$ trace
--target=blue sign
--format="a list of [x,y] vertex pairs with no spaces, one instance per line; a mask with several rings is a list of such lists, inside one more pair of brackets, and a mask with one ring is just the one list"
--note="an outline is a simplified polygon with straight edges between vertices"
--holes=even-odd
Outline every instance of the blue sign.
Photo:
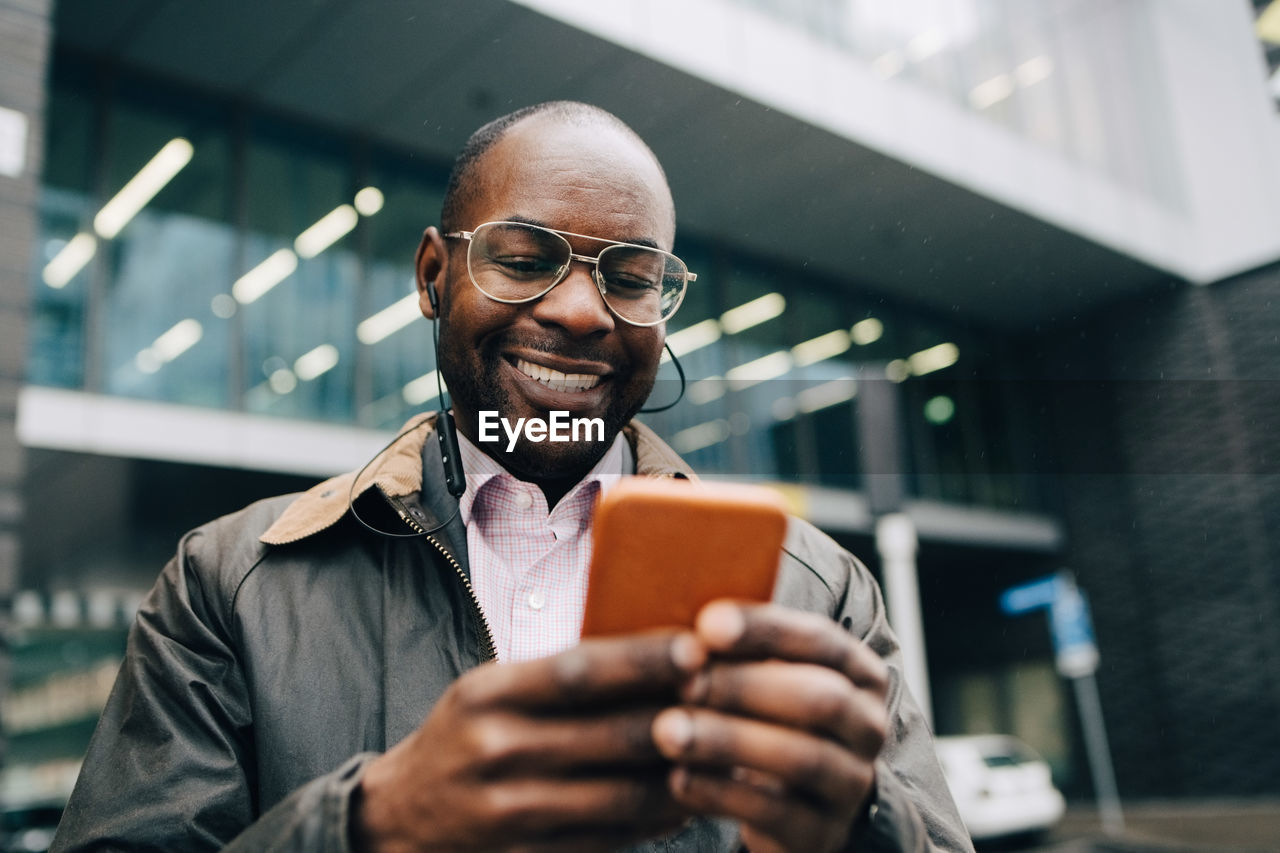
[[1088,604],[1084,596],[1072,582],[1062,583],[1058,596],[1050,607],[1050,627],[1054,644],[1057,669],[1066,677],[1079,677],[1096,672],[1099,657],[1094,636]]
[[1000,597],[1000,608],[1007,615],[1017,615],[1041,609],[1048,609],[1050,628],[1055,654],[1056,669],[1065,677],[1077,678],[1092,674],[1097,668],[1099,656],[1095,640],[1087,601],[1076,586],[1070,573],[1062,572],[1007,589]]
[[1001,611],[1007,615],[1019,615],[1033,610],[1051,606],[1058,595],[1058,588],[1062,581],[1058,575],[1052,575],[1007,589],[1000,597]]

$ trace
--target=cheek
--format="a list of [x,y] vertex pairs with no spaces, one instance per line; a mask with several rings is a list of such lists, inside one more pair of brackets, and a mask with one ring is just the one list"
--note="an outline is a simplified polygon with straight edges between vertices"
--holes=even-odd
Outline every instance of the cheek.
[[478,340],[493,331],[509,325],[511,321],[511,307],[486,298],[467,282],[464,287],[452,289],[450,297],[442,307],[442,329],[459,345],[471,348],[477,345]]
[[635,372],[638,376],[651,377],[656,374],[663,349],[664,336],[660,326],[650,329],[638,329],[627,338],[627,347]]

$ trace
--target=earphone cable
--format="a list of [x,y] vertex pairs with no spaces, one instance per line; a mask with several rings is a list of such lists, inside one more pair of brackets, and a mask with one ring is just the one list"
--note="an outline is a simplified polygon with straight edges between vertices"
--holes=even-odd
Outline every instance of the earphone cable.
[[372,463],[399,441],[414,431],[428,425],[430,421],[425,420],[400,432],[361,467],[353,478],[348,491],[348,510],[358,523],[370,531],[389,538],[420,538],[437,532],[450,524],[460,514],[460,500],[450,516],[441,524],[420,532],[398,533],[381,529],[371,524],[361,517],[354,505],[354,491],[356,485]]
[[684,371],[675,354],[671,349],[668,343],[664,343],[664,347],[670,355],[680,381],[680,390],[675,400],[670,403],[657,407],[638,409],[639,413],[654,413],[666,411],[677,405],[683,398],[686,388],[686,379]]

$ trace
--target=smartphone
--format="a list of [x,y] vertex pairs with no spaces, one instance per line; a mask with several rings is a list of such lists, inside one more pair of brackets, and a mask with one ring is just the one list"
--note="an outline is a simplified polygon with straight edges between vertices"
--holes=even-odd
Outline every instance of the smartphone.
[[782,499],[771,490],[756,486],[628,476],[611,488],[597,506],[593,524],[593,545],[582,633],[583,637],[618,634],[658,627],[691,627],[700,608],[718,597],[763,602],[772,597],[787,521]]

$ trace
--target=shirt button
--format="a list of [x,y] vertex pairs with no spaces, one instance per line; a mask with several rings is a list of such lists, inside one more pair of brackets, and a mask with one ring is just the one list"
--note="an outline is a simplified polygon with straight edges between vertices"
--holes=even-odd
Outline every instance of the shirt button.
[[530,608],[536,611],[541,610],[545,604],[545,596],[540,592],[535,591],[529,594],[527,601]]
[[529,509],[533,503],[533,496],[527,491],[518,491],[515,497],[515,502],[517,507],[522,510]]

